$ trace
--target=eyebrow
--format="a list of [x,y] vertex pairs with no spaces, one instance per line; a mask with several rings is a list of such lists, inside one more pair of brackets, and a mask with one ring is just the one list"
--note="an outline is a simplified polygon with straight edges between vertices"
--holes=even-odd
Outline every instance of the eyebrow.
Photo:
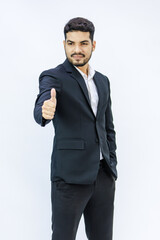
[[[90,42],[88,40],[84,40],[79,43]],[[70,42],[74,43],[74,41],[68,40],[67,41],[68,42]]]
[[87,40],[83,40],[85,41],[81,41],[81,43],[86,42],[90,42]]

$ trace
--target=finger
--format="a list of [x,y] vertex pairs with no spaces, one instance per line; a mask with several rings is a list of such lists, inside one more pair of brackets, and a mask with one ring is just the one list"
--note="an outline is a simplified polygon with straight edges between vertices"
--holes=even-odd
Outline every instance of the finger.
[[51,90],[51,99],[50,100],[54,102],[56,97],[56,91],[53,87]]
[[49,119],[53,119],[53,118],[55,114],[55,112],[52,113],[47,111],[42,110],[42,116],[45,118]]
[[52,109],[51,111],[46,109],[42,109],[42,114],[47,114],[45,115],[53,116],[55,112],[56,111]]
[[46,105],[42,106],[42,109],[49,112],[54,112],[55,110],[55,106],[49,106],[47,105],[45,106]]
[[54,99],[54,103],[50,98],[50,100],[46,100],[43,105],[43,107],[48,107],[55,108],[56,106],[56,101]]
[[46,114],[41,115],[44,117],[42,118],[45,118],[47,120],[51,120],[55,117],[53,116],[48,115]]

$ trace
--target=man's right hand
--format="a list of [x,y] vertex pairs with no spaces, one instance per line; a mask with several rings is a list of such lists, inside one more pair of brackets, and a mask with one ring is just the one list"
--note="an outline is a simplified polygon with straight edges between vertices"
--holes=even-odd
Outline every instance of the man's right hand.
[[47,120],[52,120],[54,117],[56,106],[57,102],[56,97],[56,91],[53,87],[51,90],[51,98],[48,100],[44,101],[43,105],[42,106],[42,114],[43,118],[45,118]]

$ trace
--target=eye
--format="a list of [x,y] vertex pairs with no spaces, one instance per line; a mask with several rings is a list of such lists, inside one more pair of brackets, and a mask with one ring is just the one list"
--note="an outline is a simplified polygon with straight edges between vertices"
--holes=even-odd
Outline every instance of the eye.
[[88,45],[88,43],[87,42],[83,42],[83,43],[80,44],[82,45]]
[[68,45],[73,45],[73,43],[72,42],[68,42]]

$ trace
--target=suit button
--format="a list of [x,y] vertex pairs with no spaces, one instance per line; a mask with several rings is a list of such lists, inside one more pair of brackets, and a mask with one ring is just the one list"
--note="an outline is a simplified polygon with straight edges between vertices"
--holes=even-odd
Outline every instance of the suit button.
[[97,138],[95,140],[97,144],[99,141],[99,139]]

